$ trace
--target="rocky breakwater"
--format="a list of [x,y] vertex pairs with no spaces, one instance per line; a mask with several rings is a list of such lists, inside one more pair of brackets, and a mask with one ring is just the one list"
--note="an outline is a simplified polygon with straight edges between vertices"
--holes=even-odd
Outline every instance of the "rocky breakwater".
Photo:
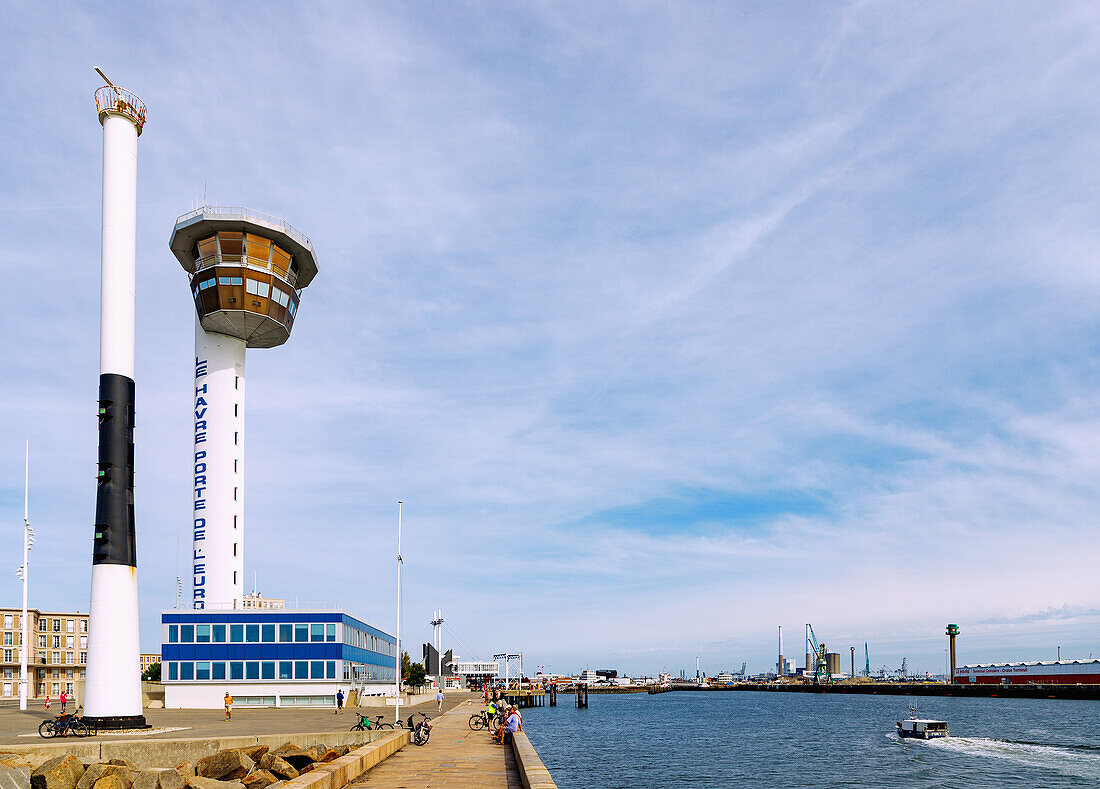
[[353,746],[346,745],[330,748],[322,744],[303,748],[288,742],[272,750],[265,745],[219,751],[194,763],[184,762],[173,767],[139,769],[124,759],[112,759],[108,762],[86,763],[71,755],[41,758],[32,754],[0,755],[0,789],[275,789],[286,782],[346,755]]

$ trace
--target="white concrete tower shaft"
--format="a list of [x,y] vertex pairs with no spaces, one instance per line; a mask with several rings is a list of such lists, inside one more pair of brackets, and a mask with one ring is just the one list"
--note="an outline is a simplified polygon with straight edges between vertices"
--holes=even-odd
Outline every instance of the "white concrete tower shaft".
[[195,396],[194,419],[192,607],[198,609],[225,609],[241,607],[243,598],[244,567],[244,449],[245,341],[236,337],[205,331],[196,318],[195,339]]
[[288,341],[296,318],[301,293],[318,272],[311,241],[281,219],[240,207],[224,208],[205,206],[178,217],[168,246],[189,276],[189,288],[196,308],[195,351],[193,362],[193,390],[192,501],[191,608],[221,610],[242,608],[244,601],[245,357],[247,348],[274,348]]
[[139,671],[138,602],[133,512],[134,346],[135,313],[137,140],[145,120],[145,106],[131,93],[111,85],[97,90],[96,101],[103,132],[100,377],[99,394],[99,463],[84,704],[84,714],[102,728],[144,726]]

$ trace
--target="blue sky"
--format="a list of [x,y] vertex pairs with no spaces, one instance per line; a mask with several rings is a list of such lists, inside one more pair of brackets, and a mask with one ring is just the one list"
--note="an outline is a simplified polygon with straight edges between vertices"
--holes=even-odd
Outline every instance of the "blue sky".
[[[406,634],[423,639],[433,609],[442,608],[457,651],[468,657],[523,650],[529,665],[568,671],[599,664],[639,673],[694,666],[768,668],[779,623],[794,655],[805,622],[840,652],[869,641],[872,664],[941,669],[947,621],[961,624],[960,658],[970,662],[1100,654],[1098,316],[1100,11],[1091,3],[651,3],[25,5],[10,10],[1,36],[0,259],[10,294],[0,318],[5,436],[0,445],[0,508],[12,571],[18,563],[24,439],[32,440],[33,606],[82,609],[88,602],[96,429],[101,136],[92,101],[96,66],[146,101],[149,121],[139,143],[137,505],[143,644],[155,649],[158,610],[173,606],[178,532],[187,524],[193,302],[167,243],[175,217],[207,199],[279,214],[312,238],[320,263],[287,346],[248,354],[246,566],[266,595],[338,603],[392,629],[396,499],[405,500]],[[17,601],[16,575],[1,573],[0,599]]]

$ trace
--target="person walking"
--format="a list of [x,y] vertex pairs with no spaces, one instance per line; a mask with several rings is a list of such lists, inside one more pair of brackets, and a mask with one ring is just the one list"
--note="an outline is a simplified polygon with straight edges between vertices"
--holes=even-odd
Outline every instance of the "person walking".
[[66,692],[62,691],[59,698],[60,703],[61,707],[61,712],[63,715],[66,711],[66,707],[68,699]]
[[333,714],[339,714],[342,710],[344,702],[344,695],[342,689],[338,689],[336,696],[336,708]]
[[51,704],[51,700],[49,694],[47,694],[44,701],[44,709],[48,712]]
[[439,688],[435,698],[437,702],[437,712],[442,712],[442,708],[444,699],[444,694],[442,688]]
[[233,702],[233,698],[227,690],[223,700],[224,701],[225,715],[225,720],[230,722],[231,718],[231,710]]

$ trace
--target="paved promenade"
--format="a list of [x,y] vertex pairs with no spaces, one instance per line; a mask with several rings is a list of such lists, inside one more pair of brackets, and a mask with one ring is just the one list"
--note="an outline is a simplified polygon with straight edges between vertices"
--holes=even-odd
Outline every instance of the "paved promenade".
[[[331,709],[299,708],[267,709],[235,708],[232,722],[225,722],[223,710],[184,710],[146,709],[144,713],[150,726],[161,728],[175,728],[179,730],[139,737],[103,734],[85,741],[135,739],[141,740],[189,738],[310,732],[347,731],[357,720],[352,707],[335,716]],[[0,708],[0,745],[33,745],[44,741],[36,735],[40,721],[57,716],[58,705],[54,705],[49,715],[39,705],[23,713],[15,708]],[[453,691],[447,693],[444,711],[479,695]],[[363,708],[359,711],[371,717],[384,712],[392,722],[393,708]],[[436,703],[431,702],[411,709],[423,711],[434,717],[436,713]],[[407,710],[401,715],[405,719],[411,710]]]
[[489,733],[470,731],[467,722],[470,715],[480,707],[471,702],[462,704],[434,720],[430,742],[423,748],[410,744],[349,785],[349,789],[408,789],[424,787],[495,789],[522,789],[511,747],[492,744]]

